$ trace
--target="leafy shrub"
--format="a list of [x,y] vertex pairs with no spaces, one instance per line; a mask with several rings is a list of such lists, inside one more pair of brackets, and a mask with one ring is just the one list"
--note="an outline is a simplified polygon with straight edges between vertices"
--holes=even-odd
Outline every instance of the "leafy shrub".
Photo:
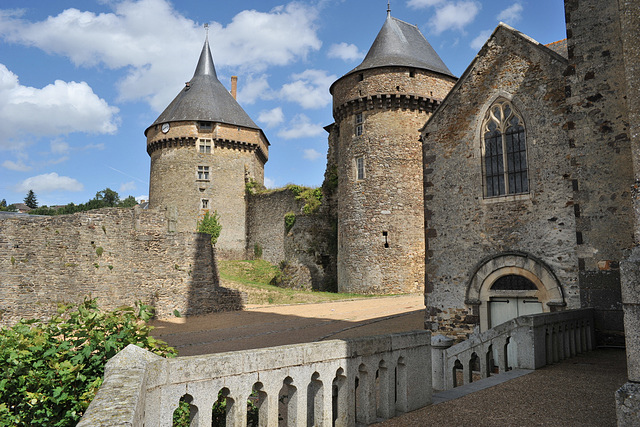
[[220,234],[222,226],[219,222],[219,217],[216,210],[211,214],[207,211],[202,219],[198,223],[197,231],[201,233],[206,233],[211,235],[211,244],[215,245]]
[[144,323],[153,315],[153,307],[139,303],[134,307],[123,307],[110,312],[98,310],[96,299],[88,299],[78,305],[61,305],[56,315],[46,322],[38,320],[23,320],[12,328],[0,328],[0,426],[69,426],[76,425],[102,383],[105,363],[128,344],[134,344],[163,356],[176,356],[175,350],[150,336],[151,327]]
[[322,199],[322,188],[312,188],[304,187],[292,184],[290,184],[285,187],[295,195],[296,200],[304,200],[305,204],[303,208],[303,213],[307,214],[311,214],[316,212],[321,205]]
[[288,233],[291,229],[295,223],[296,219],[296,217],[295,213],[291,212],[287,212],[284,216],[285,226],[285,232]]

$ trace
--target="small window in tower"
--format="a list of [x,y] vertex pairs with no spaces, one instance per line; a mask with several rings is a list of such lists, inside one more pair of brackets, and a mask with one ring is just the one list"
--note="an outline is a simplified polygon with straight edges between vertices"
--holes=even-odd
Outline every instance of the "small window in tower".
[[363,133],[363,121],[364,123],[363,117],[363,113],[360,113],[355,115],[355,135],[360,137]]
[[388,232],[383,230],[382,235],[384,238],[384,246],[385,248],[389,248],[388,237]]
[[354,160],[356,160],[356,176],[357,180],[362,180],[365,178],[364,159],[363,157],[358,157]]
[[209,200],[207,199],[202,199],[201,208],[204,209],[209,209]]
[[211,140],[209,139],[200,139],[199,142],[199,152],[202,153],[211,153]]
[[201,131],[211,131],[213,128],[213,124],[214,123],[206,121],[208,122],[199,122],[198,124],[200,132]]
[[359,81],[363,81],[364,80],[364,76],[363,73],[360,73],[358,77],[358,78]]
[[198,180],[209,180],[209,166],[198,166],[197,177],[198,175]]
[[409,72],[409,76],[412,78],[416,77],[415,76],[415,72],[416,71],[412,70]]

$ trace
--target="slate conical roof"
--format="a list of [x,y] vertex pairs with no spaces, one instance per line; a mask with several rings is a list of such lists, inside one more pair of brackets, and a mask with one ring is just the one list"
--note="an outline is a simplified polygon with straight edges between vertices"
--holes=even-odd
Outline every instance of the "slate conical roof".
[[388,14],[387,19],[362,63],[346,75],[360,71],[374,68],[390,66],[400,66],[424,69],[454,77],[450,71],[417,27],[392,17]]
[[234,98],[218,79],[207,37],[204,44],[194,75],[192,78],[152,125],[169,122],[184,121],[208,121],[222,123],[249,128],[260,129],[251,119]]

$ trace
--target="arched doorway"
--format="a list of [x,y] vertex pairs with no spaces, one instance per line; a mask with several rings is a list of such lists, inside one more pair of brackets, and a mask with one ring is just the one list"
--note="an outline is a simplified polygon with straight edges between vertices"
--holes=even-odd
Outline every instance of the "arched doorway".
[[468,284],[465,303],[474,307],[480,318],[481,331],[485,331],[490,328],[519,316],[552,311],[565,306],[564,295],[560,283],[550,268],[539,259],[523,253],[505,253],[483,261],[475,271]]

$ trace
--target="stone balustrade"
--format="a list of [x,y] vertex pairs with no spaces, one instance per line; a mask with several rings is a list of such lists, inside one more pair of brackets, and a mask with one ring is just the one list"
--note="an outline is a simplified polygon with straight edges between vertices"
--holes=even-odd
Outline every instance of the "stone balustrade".
[[451,347],[452,341],[440,336],[434,337],[432,342],[433,384],[435,390],[446,390],[516,368],[533,370],[571,357],[594,348],[594,309],[580,309],[523,316],[511,320],[479,334],[474,334],[467,340]]
[[124,349],[107,363],[104,383],[78,426],[171,426],[174,412],[181,400],[190,403],[191,426],[210,426],[212,421],[212,407],[220,398],[226,400],[226,425],[232,427],[247,426],[247,399],[257,407],[259,426],[350,426],[368,424],[428,405],[432,394],[430,331],[414,331],[405,333],[348,340],[337,340],[216,354],[165,359],[132,345]]

